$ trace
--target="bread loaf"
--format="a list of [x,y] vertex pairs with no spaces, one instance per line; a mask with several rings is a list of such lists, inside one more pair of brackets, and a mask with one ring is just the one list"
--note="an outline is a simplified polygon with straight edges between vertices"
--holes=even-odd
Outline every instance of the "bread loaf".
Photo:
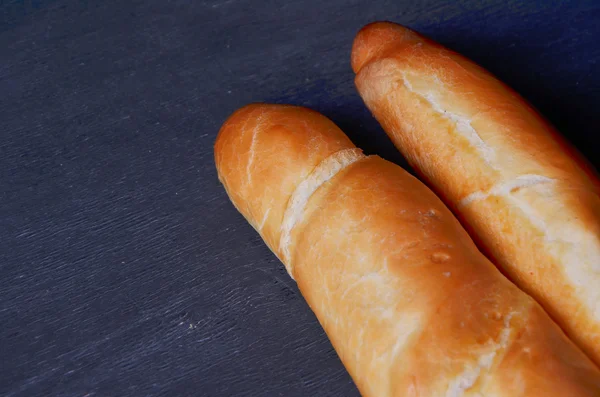
[[539,301],[567,333],[596,363],[600,365],[600,199],[597,179],[589,166],[532,107],[514,92],[473,62],[406,28],[392,23],[381,22],[368,25],[357,34],[352,51],[352,65],[356,73],[356,86],[368,107],[409,162],[456,213],[485,253],[520,287]]
[[223,125],[215,144],[215,159],[219,177],[234,205],[260,234],[270,248],[282,261],[324,329],[363,397],[453,396],[600,396],[600,373],[596,366],[573,344],[535,301],[512,284],[482,255],[454,216],[428,188],[401,168],[376,156],[365,156],[331,121],[311,110],[291,106],[255,104],[239,109]]

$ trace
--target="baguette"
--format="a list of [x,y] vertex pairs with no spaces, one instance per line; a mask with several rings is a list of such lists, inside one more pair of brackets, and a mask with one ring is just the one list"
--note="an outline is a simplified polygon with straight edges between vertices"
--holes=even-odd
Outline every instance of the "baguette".
[[463,57],[408,29],[392,23],[381,22],[368,25],[360,31],[354,41],[352,52],[352,66],[356,74],[355,83],[367,106],[411,165],[457,215],[480,247],[510,279],[539,302],[568,334],[596,363],[600,365],[600,204],[598,180],[592,169],[526,101],[483,69]]
[[536,302],[506,279],[478,249],[455,217],[428,188],[401,168],[376,156],[366,156],[327,118],[311,110],[294,106],[255,104],[239,109],[223,124],[215,144],[215,160],[219,178],[234,205],[260,234],[270,249],[280,258],[322,326],[363,397],[412,396],[600,396],[600,371],[565,335]]

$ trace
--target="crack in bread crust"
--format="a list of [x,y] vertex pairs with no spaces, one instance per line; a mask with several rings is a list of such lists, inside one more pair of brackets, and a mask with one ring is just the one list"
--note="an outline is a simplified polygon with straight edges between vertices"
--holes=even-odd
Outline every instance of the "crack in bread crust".
[[281,226],[281,236],[279,245],[279,249],[282,253],[286,269],[293,279],[293,267],[291,263],[291,255],[290,251],[291,241],[291,232],[295,225],[301,220],[307,203],[310,198],[317,189],[347,167],[357,161],[366,157],[359,148],[355,148],[341,150],[332,154],[320,162],[310,174],[296,187],[289,200],[283,218]]
[[462,207],[466,206],[472,203],[472,202],[484,200],[491,196],[500,195],[507,195],[516,190],[542,184],[552,183],[556,181],[555,179],[546,177],[541,175],[529,174],[522,175],[512,180],[502,182],[485,191],[477,191],[470,194],[461,200],[459,206]]
[[450,112],[442,107],[440,103],[436,100],[435,95],[431,92],[424,93],[414,89],[410,81],[407,77],[406,73],[402,73],[402,83],[407,90],[416,95],[428,103],[434,111],[454,124],[458,133],[463,137],[480,152],[483,158],[490,167],[497,169],[495,164],[496,156],[495,150],[483,140],[475,128],[471,124],[472,120],[464,116]]
[[469,390],[483,377],[488,373],[497,360],[497,357],[500,352],[500,359],[502,359],[502,353],[508,348],[512,329],[510,322],[515,313],[511,312],[506,315],[503,320],[503,328],[499,335],[498,340],[490,344],[491,349],[488,352],[481,354],[474,368],[468,368],[451,382],[446,393],[446,397],[461,397]]

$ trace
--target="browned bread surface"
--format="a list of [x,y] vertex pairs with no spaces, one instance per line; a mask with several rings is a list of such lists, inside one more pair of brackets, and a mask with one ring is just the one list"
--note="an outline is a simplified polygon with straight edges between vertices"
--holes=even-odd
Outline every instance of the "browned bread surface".
[[332,122],[315,112],[294,106],[256,104],[245,107],[233,114],[222,127],[215,145],[215,157],[218,173],[233,203],[283,262],[317,317],[362,394],[367,397],[406,396],[595,396],[600,394],[600,373],[593,363],[570,341],[535,301],[512,284],[479,252],[466,232],[445,205],[424,185],[401,168],[375,156],[365,157]]
[[600,204],[598,180],[589,166],[526,101],[486,71],[469,60],[402,26],[386,22],[369,24],[359,32],[353,44],[352,65],[356,73],[356,85],[365,103],[409,162],[458,215],[482,248],[518,286],[538,300],[563,328],[596,362],[600,364]]

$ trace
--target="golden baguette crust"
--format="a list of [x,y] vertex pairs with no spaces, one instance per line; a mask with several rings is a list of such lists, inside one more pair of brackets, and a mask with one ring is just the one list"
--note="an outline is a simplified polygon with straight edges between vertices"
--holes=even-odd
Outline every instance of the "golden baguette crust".
[[385,22],[369,24],[359,32],[353,44],[352,65],[356,73],[356,86],[368,107],[409,162],[458,215],[478,243],[514,282],[540,302],[565,330],[596,362],[600,363],[600,206],[598,180],[589,166],[528,103],[490,74],[469,60],[402,26]]
[[[279,105],[251,105],[234,113],[221,129],[215,145],[215,156],[218,174],[234,204],[282,260],[331,340],[342,361],[365,397],[410,396],[594,396],[600,394],[600,373],[593,363],[568,339],[537,303],[507,280],[479,251],[454,216],[430,190],[400,167],[374,156],[367,157],[354,151],[354,145],[326,118],[308,109]],[[279,248],[283,233],[289,233],[287,253]],[[307,184],[312,186],[301,200],[292,200]],[[293,226],[284,232],[286,220],[294,216]],[[287,211],[291,206],[297,206],[301,210]]]
[[316,112],[308,110],[302,112],[302,117],[298,117],[298,109],[291,106],[283,106],[272,107],[259,104],[252,104],[239,109],[223,124],[215,145],[215,160],[220,179],[234,204],[264,239],[268,246],[279,258],[283,258],[283,253],[280,247],[281,227],[288,200],[296,188],[322,160],[343,149],[355,149],[354,144],[329,120]]

